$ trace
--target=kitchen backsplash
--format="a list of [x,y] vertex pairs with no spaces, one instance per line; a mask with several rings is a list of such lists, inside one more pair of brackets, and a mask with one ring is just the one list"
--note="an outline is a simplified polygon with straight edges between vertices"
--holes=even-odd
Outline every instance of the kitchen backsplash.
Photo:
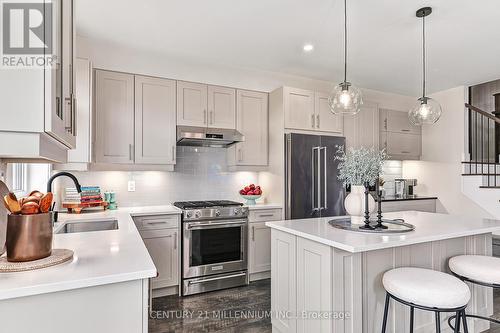
[[382,177],[385,181],[384,188],[386,192],[386,195],[395,195],[395,184],[394,180],[398,178],[402,178],[402,161],[389,160],[385,162],[383,168],[383,172]]
[[[111,190],[116,192],[118,204],[123,207],[128,206],[161,205],[169,204],[175,201],[216,199],[243,200],[239,197],[238,190],[244,185],[250,183],[257,183],[259,174],[255,172],[227,172],[226,149],[210,148],[177,147],[177,162],[174,172],[144,171],[107,171],[73,172],[82,185],[99,185],[103,191]],[[71,182],[61,177],[57,184],[58,197],[66,186],[73,186]],[[128,192],[128,181],[135,181],[135,192]]]

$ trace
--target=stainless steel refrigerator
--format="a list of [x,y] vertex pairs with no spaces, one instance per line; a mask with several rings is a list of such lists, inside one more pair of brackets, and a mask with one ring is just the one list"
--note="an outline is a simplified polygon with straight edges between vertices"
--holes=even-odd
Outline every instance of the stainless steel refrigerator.
[[300,219],[316,217],[325,217],[345,215],[344,201],[345,195],[345,190],[342,184],[338,179],[338,161],[334,159],[339,146],[345,145],[345,137],[340,137],[309,135],[291,133],[285,135],[285,213],[286,219]]

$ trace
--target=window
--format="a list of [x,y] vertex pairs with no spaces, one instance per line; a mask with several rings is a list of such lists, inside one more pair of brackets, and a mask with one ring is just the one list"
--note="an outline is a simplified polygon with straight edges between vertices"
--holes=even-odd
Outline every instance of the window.
[[21,163],[13,163],[8,165],[7,172],[7,183],[11,191],[19,197],[25,196],[33,190],[37,190],[44,191],[48,180],[51,174],[51,164]]
[[23,163],[14,163],[11,167],[11,177],[12,183],[11,190],[16,194],[24,195],[28,192],[27,179],[27,164]]

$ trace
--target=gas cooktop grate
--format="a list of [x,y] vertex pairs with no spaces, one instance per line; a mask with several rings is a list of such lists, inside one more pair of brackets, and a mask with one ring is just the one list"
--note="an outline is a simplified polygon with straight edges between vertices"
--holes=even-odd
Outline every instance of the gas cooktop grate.
[[226,200],[213,200],[209,201],[192,201],[178,202],[174,202],[174,206],[184,210],[185,209],[197,209],[215,207],[241,206],[243,206],[243,204],[242,203]]

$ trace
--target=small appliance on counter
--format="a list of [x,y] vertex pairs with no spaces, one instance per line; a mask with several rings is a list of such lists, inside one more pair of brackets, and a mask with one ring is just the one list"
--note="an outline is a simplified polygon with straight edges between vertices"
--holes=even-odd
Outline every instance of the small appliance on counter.
[[405,179],[399,178],[401,179],[395,179],[395,194],[396,198],[412,198],[416,196],[415,192],[415,188],[417,185],[417,179]]
[[249,284],[247,247],[248,231],[248,208],[237,202],[222,200],[224,201],[199,201],[175,202],[174,206],[182,210],[182,246],[182,282],[181,289],[183,296]]

